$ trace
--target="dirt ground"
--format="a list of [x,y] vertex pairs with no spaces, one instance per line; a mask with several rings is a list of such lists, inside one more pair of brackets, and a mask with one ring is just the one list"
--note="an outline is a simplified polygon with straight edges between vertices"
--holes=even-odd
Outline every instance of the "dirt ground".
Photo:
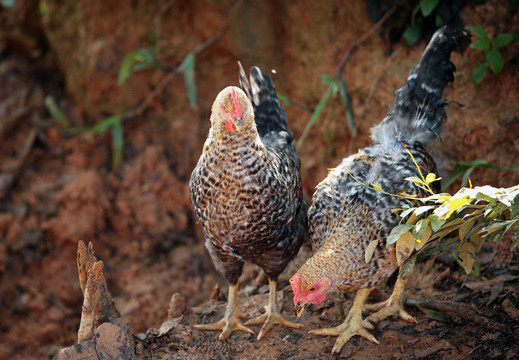
[[[330,355],[335,338],[310,336],[308,330],[341,324],[355,294],[332,294],[322,305],[310,307],[301,319],[302,329],[273,328],[261,342],[246,333],[235,332],[228,341],[218,341],[216,332],[200,332],[191,325],[219,319],[224,313],[227,285],[213,267],[192,212],[187,183],[208,131],[210,106],[220,88],[237,84],[236,60],[265,69],[277,68],[273,77],[279,92],[297,103],[314,107],[326,89],[318,75],[332,75],[348,47],[374,26],[367,17],[363,0],[340,6],[334,2],[292,2],[174,1],[160,1],[149,8],[145,1],[135,1],[132,6],[108,8],[102,1],[56,3],[18,0],[12,10],[0,8],[0,359],[48,359],[76,343],[83,302],[76,262],[78,241],[92,242],[96,258],[104,261],[104,275],[118,311],[131,329],[127,335],[139,359],[305,359],[346,358],[357,359],[519,359],[519,254],[511,251],[511,238],[485,245],[478,256],[479,273],[468,277],[449,253],[439,256],[431,268],[422,273],[423,263],[416,268],[406,290],[407,310],[418,319],[417,325],[394,319],[379,323],[373,333],[381,344],[375,345],[357,336],[345,345],[339,355]],[[332,97],[300,150],[304,191],[310,201],[314,187],[341,158],[368,144],[370,126],[381,120],[426,44],[424,40],[410,48],[401,41],[392,45],[376,31],[356,48],[343,72],[352,103],[357,129],[354,135],[348,132],[342,100]],[[485,160],[501,167],[517,167],[519,156],[519,68],[512,54],[519,54],[517,43],[505,51],[510,58],[498,75],[489,74],[479,86],[472,83],[469,77],[482,54],[472,49],[452,57],[458,69],[455,82],[446,89],[444,96],[464,105],[450,105],[439,151],[444,154],[445,173],[454,168],[453,161]],[[169,70],[153,69],[134,74],[122,89],[117,86],[117,71],[125,55],[136,48],[148,46],[153,28],[159,59],[176,69],[185,54],[203,41],[223,31],[215,43],[198,54],[196,62],[197,104],[194,110],[189,105],[181,74],[164,84]],[[86,131],[71,135],[70,128],[91,126],[104,118],[136,107],[145,102],[146,110],[124,124],[124,154],[120,169],[112,171],[111,134],[94,135]],[[519,32],[517,7],[509,19],[503,6],[491,1],[465,7],[460,15],[465,24],[481,24],[493,36],[500,31]],[[259,270],[248,264],[242,277],[239,305],[252,318],[267,304],[267,285],[254,282]],[[519,183],[519,172],[492,168],[477,168],[470,174],[473,185],[511,186]],[[279,281],[279,298],[284,315],[294,312],[288,279],[309,254],[305,248]],[[312,114],[294,104],[286,107],[290,126],[299,138]],[[61,123],[48,113],[50,95],[62,110],[70,124]],[[384,300],[390,292],[391,280],[372,293],[370,301]],[[247,30],[250,20],[266,27],[264,32]],[[459,179],[445,191],[454,192],[461,184]],[[134,25],[128,33],[121,22]],[[146,100],[158,88],[158,96]]]

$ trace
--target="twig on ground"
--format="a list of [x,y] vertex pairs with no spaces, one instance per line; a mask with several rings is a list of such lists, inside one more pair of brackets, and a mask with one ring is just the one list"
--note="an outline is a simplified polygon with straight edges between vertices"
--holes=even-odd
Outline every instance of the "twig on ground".
[[478,314],[479,311],[471,305],[449,301],[419,300],[409,298],[405,298],[403,302],[407,305],[414,305],[414,306],[427,308],[449,314],[456,315],[466,320],[472,321],[487,328],[500,331],[504,333],[509,333],[510,329],[501,323]]

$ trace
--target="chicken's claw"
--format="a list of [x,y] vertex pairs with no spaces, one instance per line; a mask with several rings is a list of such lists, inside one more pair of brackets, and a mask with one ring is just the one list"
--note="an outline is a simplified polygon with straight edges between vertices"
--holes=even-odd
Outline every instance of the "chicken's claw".
[[200,330],[222,330],[219,336],[219,340],[225,340],[230,336],[232,332],[237,330],[246,332],[255,335],[254,331],[247,327],[240,321],[238,316],[234,315],[229,317],[225,316],[220,320],[214,323],[208,324],[202,324],[194,325],[194,327]]
[[209,324],[202,324],[194,325],[194,327],[200,330],[222,330],[219,336],[219,340],[225,340],[230,336],[232,332],[237,330],[246,332],[255,335],[254,331],[244,325],[239,318],[247,315],[237,311],[237,300],[238,282],[237,284],[229,286],[229,297],[224,317],[215,323]]
[[355,335],[361,336],[374,343],[378,344],[378,342],[374,336],[366,330],[375,328],[369,321],[362,319],[362,309],[366,299],[371,289],[360,289],[358,292],[348,315],[343,323],[337,327],[313,330],[309,332],[314,335],[331,336],[338,336],[331,353],[339,353],[345,343],[351,339]]
[[375,323],[394,315],[398,315],[402,319],[411,323],[417,323],[416,318],[405,311],[403,304],[403,292],[405,287],[406,281],[399,276],[395,284],[394,289],[389,299],[379,303],[367,305],[369,304],[364,305],[364,308],[369,311],[377,311],[366,318],[367,320]]
[[257,339],[261,340],[268,331],[273,325],[278,324],[289,327],[296,328],[300,328],[304,325],[290,321],[284,318],[277,309],[276,297],[277,291],[276,287],[278,283],[274,280],[269,279],[269,303],[267,309],[265,313],[259,316],[249,320],[244,324],[249,325],[254,325],[264,323],[258,335]]
[[283,317],[279,312],[273,312],[267,311],[267,312],[255,318],[249,320],[244,324],[249,325],[254,325],[264,323],[258,335],[257,339],[261,340],[271,327],[276,324],[293,328],[300,328],[304,326],[303,324],[296,323],[288,320]]

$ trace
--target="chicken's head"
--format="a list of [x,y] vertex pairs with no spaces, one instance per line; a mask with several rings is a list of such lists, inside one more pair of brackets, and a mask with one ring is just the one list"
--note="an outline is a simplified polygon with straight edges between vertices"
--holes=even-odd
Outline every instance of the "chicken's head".
[[233,133],[250,127],[249,125],[254,124],[252,105],[246,95],[245,92],[238,88],[233,86],[229,86],[222,90],[218,95],[213,105],[211,119],[212,123],[212,127],[219,131],[225,131],[224,128],[229,132]]
[[289,280],[294,294],[295,315],[298,319],[302,314],[306,306],[310,304],[318,304],[324,301],[326,297],[326,292],[330,290],[332,283],[328,277],[324,276],[315,281],[304,281],[303,276],[299,273],[297,273]]

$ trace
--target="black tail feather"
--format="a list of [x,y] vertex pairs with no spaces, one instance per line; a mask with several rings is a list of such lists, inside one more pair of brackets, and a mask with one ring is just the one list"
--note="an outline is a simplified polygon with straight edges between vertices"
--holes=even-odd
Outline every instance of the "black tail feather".
[[439,138],[443,122],[446,117],[444,108],[448,101],[442,99],[443,90],[448,83],[454,80],[455,67],[450,61],[451,52],[456,50],[462,52],[470,42],[470,36],[464,29],[442,27],[434,34],[425,51],[419,64],[410,71],[406,85],[395,92],[396,99],[391,109],[381,123],[373,128],[372,133],[373,141],[378,144],[391,143],[398,139],[410,143],[419,142],[424,145],[428,144]]
[[299,159],[295,151],[295,139],[293,134],[288,128],[286,114],[278,99],[274,85],[271,79],[268,75],[262,73],[260,69],[255,66],[250,69],[250,80],[249,80],[240,62],[238,62],[239,70],[239,78],[240,86],[248,96],[252,103],[254,111],[254,115],[258,133],[263,142],[272,147],[284,149],[299,163]]

